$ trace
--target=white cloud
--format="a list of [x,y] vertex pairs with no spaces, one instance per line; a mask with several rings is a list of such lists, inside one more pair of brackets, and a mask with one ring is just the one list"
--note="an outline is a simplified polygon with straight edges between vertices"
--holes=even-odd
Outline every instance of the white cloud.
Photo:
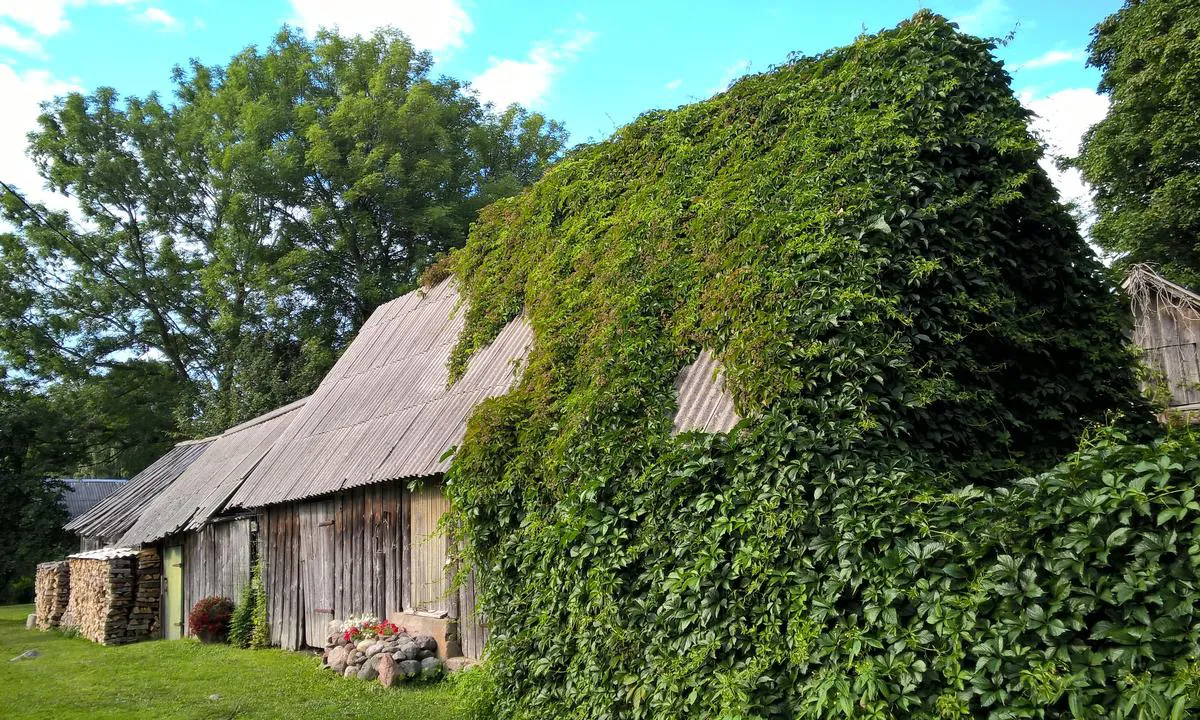
[[115,6],[136,4],[139,0],[0,0],[0,47],[6,47],[28,55],[44,56],[40,40],[59,34],[71,26],[67,16],[68,9],[86,5]]
[[321,27],[336,28],[342,33],[368,35],[381,26],[393,26],[405,32],[419,48],[440,51],[462,46],[464,36],[473,30],[471,19],[457,0],[291,0],[296,24],[311,32]]
[[145,23],[158,26],[162,29],[168,31],[180,29],[181,23],[173,16],[161,8],[155,7],[148,7],[136,16],[138,20]]
[[708,90],[708,94],[713,94],[727,90],[731,83],[737,78],[742,75],[750,68],[751,64],[749,60],[743,59],[737,61],[726,69],[720,81]]
[[0,179],[18,188],[31,199],[59,208],[63,203],[60,197],[44,189],[33,162],[25,155],[27,133],[37,128],[37,118],[40,113],[40,103],[81,88],[71,83],[56,79],[46,70],[29,70],[20,72],[8,65],[0,63],[0,96],[5,98],[5,112],[0,113]]
[[0,24],[0,47],[7,48],[23,54],[41,57],[45,56],[41,43],[33,38],[23,35],[10,26]]
[[1011,18],[1009,6],[1005,0],[982,0],[977,6],[963,14],[952,18],[952,22],[957,23],[962,31],[976,35],[986,35],[997,32],[1001,25]]
[[542,104],[554,78],[562,69],[564,65],[572,60],[596,38],[596,32],[580,30],[574,32],[568,39],[560,44],[545,42],[537,44],[523,60],[491,58],[487,69],[471,81],[472,86],[482,101],[491,103],[499,109],[515,103],[528,107],[536,107]]
[[683,81],[682,79],[675,79],[670,81],[665,84],[665,88],[668,90],[673,91],[677,89],[682,85]]
[[1042,161],[1042,165],[1050,175],[1063,200],[1077,204],[1087,218],[1093,214],[1090,198],[1090,192],[1079,171],[1075,169],[1059,170],[1055,165],[1054,158],[1063,156],[1072,157],[1078,154],[1082,136],[1091,126],[1105,117],[1108,107],[1108,97],[1087,88],[1074,88],[1059,91],[1041,98],[1025,91],[1018,96],[1022,104],[1037,115],[1031,122],[1032,129],[1046,144],[1049,156]]
[[1058,50],[1051,50],[1042,55],[1021,63],[1017,63],[1012,66],[1013,70],[1031,69],[1036,69],[1048,67],[1069,62],[1079,62],[1084,60],[1086,56],[1083,51],[1077,50],[1068,51]]

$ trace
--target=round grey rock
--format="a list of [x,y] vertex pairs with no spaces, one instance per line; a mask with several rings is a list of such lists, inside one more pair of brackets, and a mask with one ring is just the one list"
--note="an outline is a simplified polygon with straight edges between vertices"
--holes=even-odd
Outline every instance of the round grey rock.
[[442,661],[435,657],[429,657],[421,660],[421,674],[424,679],[435,679],[441,677],[443,673],[444,666]]
[[347,665],[343,673],[343,676],[348,678],[356,676],[358,672],[359,668],[357,665]]
[[357,676],[359,679],[368,681],[376,679],[378,676],[378,670],[371,664],[369,663],[362,666],[358,671]]
[[422,636],[418,636],[413,640],[419,648],[430,651],[436,652],[437,648],[437,642],[432,636],[424,635]]
[[398,664],[398,670],[401,675],[406,678],[412,678],[418,675],[422,669],[420,663],[414,660],[404,660]]

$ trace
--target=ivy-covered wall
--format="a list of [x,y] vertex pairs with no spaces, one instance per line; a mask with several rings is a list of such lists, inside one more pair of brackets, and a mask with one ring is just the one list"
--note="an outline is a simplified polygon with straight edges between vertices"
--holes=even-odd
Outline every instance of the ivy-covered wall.
[[[645,115],[604,143],[578,149],[525,194],[489,207],[450,264],[468,300],[468,322],[453,360],[459,367],[518,313],[526,312],[537,337],[518,389],[479,407],[448,477],[457,519],[479,573],[492,630],[489,652],[501,714],[514,717],[964,717],[1011,709],[1013,718],[1075,707],[1107,708],[1125,692],[1119,678],[1174,665],[1195,642],[1175,636],[1155,653],[1117,653],[1098,625],[1126,611],[1106,599],[1108,571],[1076,546],[1043,545],[1083,521],[1048,501],[1066,503],[1086,480],[1033,502],[1013,489],[1016,478],[1055,466],[1089,426],[1119,416],[1135,443],[1149,432],[1149,414],[1135,387],[1123,308],[1037,162],[1042,155],[990,43],[960,34],[942,18],[924,11],[900,26],[815,58],[797,58],[703,103]],[[721,358],[743,422],[728,436],[670,435],[676,373],[706,347]],[[1098,503],[1083,535],[1129,524],[1128,507]],[[1104,556],[1120,572],[1128,558]]]

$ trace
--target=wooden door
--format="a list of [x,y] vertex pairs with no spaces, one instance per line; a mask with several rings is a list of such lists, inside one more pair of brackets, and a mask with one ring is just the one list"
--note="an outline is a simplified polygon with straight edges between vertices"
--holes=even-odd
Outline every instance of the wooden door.
[[169,640],[182,638],[184,634],[185,610],[184,612],[183,558],[182,545],[165,547],[163,559],[163,619],[164,637]]
[[335,605],[335,566],[334,545],[335,539],[334,500],[306,503],[299,506],[301,579],[303,586],[300,594],[303,602],[303,635],[305,644],[312,647],[324,647],[329,622],[336,617],[339,610]]
[[446,578],[448,551],[446,534],[439,529],[438,524],[442,516],[450,507],[440,483],[428,481],[411,494],[411,596],[414,610],[430,612],[449,609]]

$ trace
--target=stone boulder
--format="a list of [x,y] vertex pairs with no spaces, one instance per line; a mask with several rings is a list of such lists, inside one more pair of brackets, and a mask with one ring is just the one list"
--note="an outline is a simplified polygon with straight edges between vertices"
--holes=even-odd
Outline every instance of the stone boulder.
[[422,670],[420,663],[414,660],[404,660],[397,665],[399,672],[404,678],[409,679],[416,677]]
[[463,656],[456,657],[445,659],[444,666],[447,673],[453,673],[468,669],[478,664],[478,660]]
[[399,678],[397,664],[391,655],[381,654],[376,665],[376,669],[380,684],[386,687],[393,687],[397,682]]
[[368,662],[361,667],[358,671],[357,676],[360,680],[364,680],[368,681],[376,679],[378,675],[377,669],[371,665],[373,664]]
[[422,678],[429,680],[440,678],[443,674],[444,670],[444,666],[443,661],[435,657],[429,657],[420,661],[421,673]]
[[359,670],[359,667],[355,665],[347,665],[342,675],[347,678],[354,677],[356,676]]
[[336,646],[327,653],[325,660],[326,666],[336,672],[343,673],[347,665],[347,646]]
[[437,648],[437,643],[434,637],[427,635],[422,635],[413,638],[414,643],[422,650],[424,650],[436,654]]

